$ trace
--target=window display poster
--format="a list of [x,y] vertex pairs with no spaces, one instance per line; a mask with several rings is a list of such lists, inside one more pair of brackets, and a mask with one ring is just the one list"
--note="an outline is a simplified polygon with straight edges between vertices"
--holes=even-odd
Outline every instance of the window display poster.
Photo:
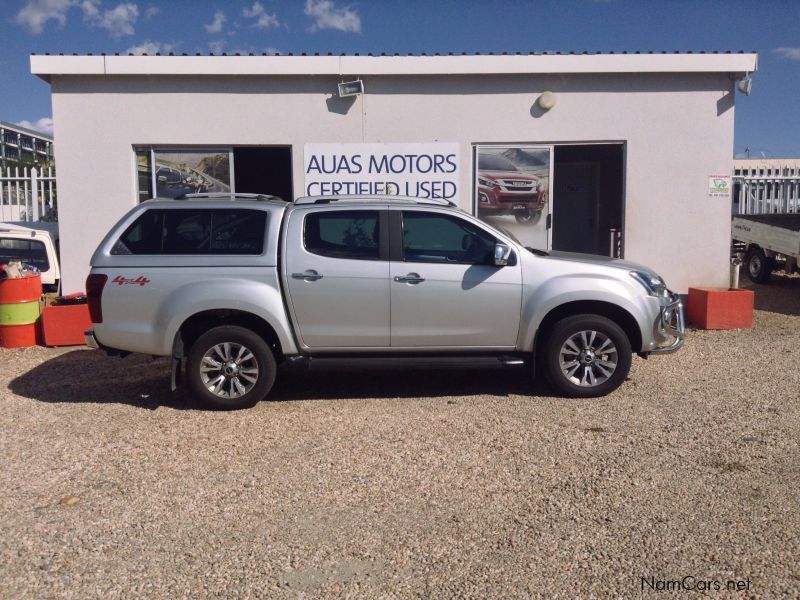
[[184,194],[197,193],[231,193],[230,162],[230,151],[197,151],[191,152],[169,151],[160,151],[156,150],[154,154],[155,158],[155,179],[157,196],[173,198]]
[[547,146],[523,145],[480,145],[475,148],[476,155],[475,184],[475,205],[477,216],[494,227],[509,233],[524,245],[544,250],[548,248],[547,216],[550,212],[550,178],[552,158],[552,148]]

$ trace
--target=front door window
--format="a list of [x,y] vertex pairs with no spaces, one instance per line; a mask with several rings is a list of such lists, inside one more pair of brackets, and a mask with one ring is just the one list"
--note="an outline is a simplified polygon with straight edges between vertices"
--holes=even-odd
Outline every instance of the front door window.
[[489,264],[493,255],[495,240],[489,233],[463,220],[453,217],[422,212],[406,212],[403,216],[403,254],[405,262],[421,262],[471,264]]

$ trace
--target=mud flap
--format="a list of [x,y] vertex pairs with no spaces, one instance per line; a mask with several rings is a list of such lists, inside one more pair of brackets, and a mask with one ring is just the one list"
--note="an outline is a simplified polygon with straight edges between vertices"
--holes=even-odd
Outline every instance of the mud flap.
[[172,392],[174,392],[182,382],[182,377],[183,371],[182,367],[184,350],[182,336],[177,332],[173,345],[171,361],[171,380],[170,387]]

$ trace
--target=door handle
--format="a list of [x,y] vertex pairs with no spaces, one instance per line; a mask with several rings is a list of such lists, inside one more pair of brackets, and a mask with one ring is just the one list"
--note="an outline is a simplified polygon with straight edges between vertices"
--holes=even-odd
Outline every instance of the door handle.
[[291,276],[294,279],[301,279],[307,281],[315,281],[320,279],[324,276],[313,269],[309,269],[304,272],[300,273],[292,273]]
[[393,281],[415,284],[426,281],[425,279],[416,273],[410,273],[404,276],[395,276]]

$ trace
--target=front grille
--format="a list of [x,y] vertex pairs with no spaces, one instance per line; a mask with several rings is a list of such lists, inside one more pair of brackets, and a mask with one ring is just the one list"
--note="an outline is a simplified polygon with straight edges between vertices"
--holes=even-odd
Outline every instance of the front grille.
[[532,191],[534,186],[534,182],[522,180],[505,179],[496,181],[502,186],[510,191]]

